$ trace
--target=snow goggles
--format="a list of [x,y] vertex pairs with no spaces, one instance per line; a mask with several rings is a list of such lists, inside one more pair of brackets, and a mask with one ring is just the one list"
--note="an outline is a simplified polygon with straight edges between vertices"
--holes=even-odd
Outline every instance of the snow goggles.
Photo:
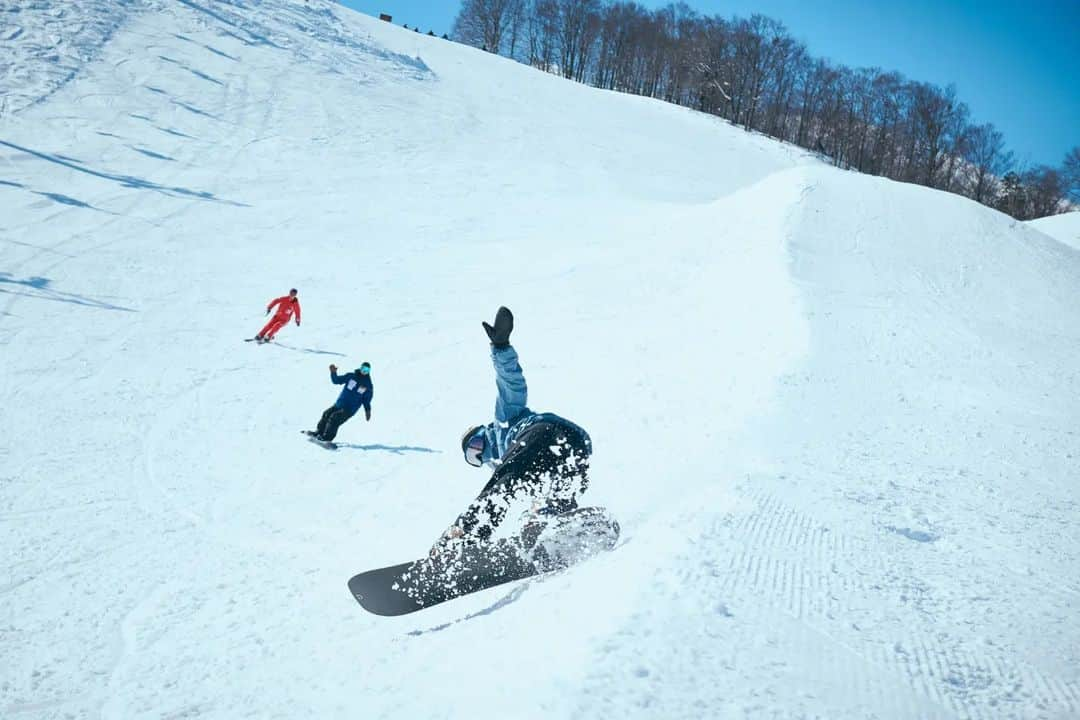
[[469,465],[480,468],[483,464],[483,451],[486,445],[486,441],[483,433],[477,433],[469,439],[464,450],[465,459]]
[[359,370],[360,373],[366,375],[370,373],[370,366],[366,364],[362,364]]

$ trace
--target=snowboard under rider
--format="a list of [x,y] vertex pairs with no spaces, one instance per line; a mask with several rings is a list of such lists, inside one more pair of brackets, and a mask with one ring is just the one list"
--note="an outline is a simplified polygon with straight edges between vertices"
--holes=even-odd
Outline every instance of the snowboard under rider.
[[271,319],[255,337],[254,339],[261,342],[268,342],[273,340],[277,332],[295,315],[295,324],[299,327],[301,320],[301,309],[297,294],[297,289],[290,289],[289,294],[275,299],[267,306],[266,314],[270,314],[271,310],[276,306],[278,308]]
[[461,446],[465,461],[473,467],[490,466],[495,471],[481,492],[432,548],[433,556],[457,544],[472,544],[490,539],[496,527],[502,523],[514,501],[533,499],[532,511],[539,515],[557,515],[577,508],[577,496],[587,490],[589,462],[592,450],[591,439],[581,427],[553,413],[535,413],[527,407],[527,384],[515,350],[508,341],[513,327],[513,314],[506,308],[500,306],[493,325],[481,323],[490,341],[496,382],[495,422],[469,428],[462,437]]
[[328,442],[333,441],[341,425],[352,417],[363,406],[367,422],[371,420],[371,403],[373,396],[373,388],[370,363],[364,362],[355,371],[338,376],[336,365],[330,364],[331,381],[335,384],[345,385],[334,404],[323,413],[314,432],[308,433],[314,438]]

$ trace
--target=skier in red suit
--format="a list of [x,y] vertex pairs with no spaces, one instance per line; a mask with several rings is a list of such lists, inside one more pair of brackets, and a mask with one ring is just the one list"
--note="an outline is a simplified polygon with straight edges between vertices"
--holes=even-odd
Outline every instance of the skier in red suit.
[[255,341],[264,342],[272,341],[277,332],[295,316],[295,322],[298,327],[301,321],[301,309],[297,295],[296,288],[290,290],[288,295],[274,299],[267,307],[267,315],[276,306],[277,310],[271,319],[255,337]]

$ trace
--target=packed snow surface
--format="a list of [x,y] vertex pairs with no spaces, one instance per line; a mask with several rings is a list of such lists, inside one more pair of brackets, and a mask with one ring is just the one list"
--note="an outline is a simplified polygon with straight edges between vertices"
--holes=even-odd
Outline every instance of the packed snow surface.
[[[1080,310],[1080,253],[1019,222],[953,195],[833,170],[795,149],[672,105],[587,88],[460,45],[404,30],[317,0],[134,0],[125,3],[12,0],[0,20],[0,623],[0,716],[7,718],[1067,718],[1080,716]],[[480,593],[398,619],[366,614],[345,588],[351,574],[420,556],[488,479],[460,458],[460,432],[491,417],[494,387],[482,321],[509,305],[534,409],[556,411],[587,428],[596,446],[588,503],[609,507],[624,529],[617,549],[569,571]],[[325,366],[353,367],[371,361],[376,392],[371,423],[358,416],[343,426],[335,454],[302,439],[336,395]],[[241,342],[262,327],[266,302],[298,287],[304,318],[267,347]]]
[[1080,210],[1072,212],[1050,216],[1027,222],[1029,225],[1077,250],[1080,250]]

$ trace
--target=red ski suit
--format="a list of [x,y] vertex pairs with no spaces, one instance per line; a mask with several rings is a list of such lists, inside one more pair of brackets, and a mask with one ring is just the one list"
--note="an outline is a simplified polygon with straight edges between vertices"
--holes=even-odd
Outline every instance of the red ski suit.
[[273,300],[267,307],[267,314],[277,305],[277,310],[271,319],[258,334],[257,337],[272,338],[292,317],[295,312],[295,322],[299,327],[301,319],[301,308],[297,298],[286,295]]

